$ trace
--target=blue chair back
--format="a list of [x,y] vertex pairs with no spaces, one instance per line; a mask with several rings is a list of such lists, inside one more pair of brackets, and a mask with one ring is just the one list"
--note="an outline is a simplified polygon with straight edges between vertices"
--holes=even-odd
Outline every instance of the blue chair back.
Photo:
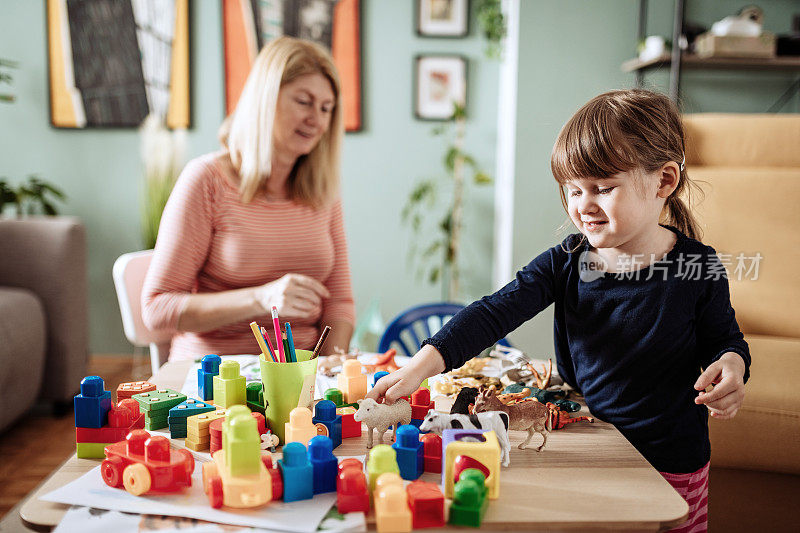
[[[464,305],[448,302],[425,304],[407,309],[394,318],[387,327],[379,342],[378,353],[384,353],[394,346],[399,352],[411,357],[417,352],[422,341],[430,337],[440,330],[443,325],[459,311],[463,309]],[[501,339],[498,343],[505,346],[510,346],[506,339]]]

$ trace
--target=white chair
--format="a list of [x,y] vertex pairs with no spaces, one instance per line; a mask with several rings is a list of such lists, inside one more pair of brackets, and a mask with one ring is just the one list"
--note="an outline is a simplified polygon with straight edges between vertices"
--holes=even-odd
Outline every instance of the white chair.
[[127,339],[136,347],[149,347],[153,375],[157,372],[162,364],[168,360],[170,342],[174,332],[165,330],[152,330],[146,327],[143,322],[141,310],[141,295],[145,277],[153,254],[153,249],[123,254],[115,261],[112,272],[119,303],[124,330]]

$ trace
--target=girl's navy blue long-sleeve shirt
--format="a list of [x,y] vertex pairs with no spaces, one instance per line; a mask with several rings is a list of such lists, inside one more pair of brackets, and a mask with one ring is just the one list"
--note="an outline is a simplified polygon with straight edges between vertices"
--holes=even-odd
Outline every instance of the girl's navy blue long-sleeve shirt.
[[544,252],[518,272],[515,279],[495,293],[478,300],[455,315],[436,335],[422,343],[433,345],[442,354],[447,370],[458,367],[553,303],[555,307],[554,334],[557,368],[564,381],[582,393],[592,414],[614,425],[658,471],[674,473],[695,472],[710,460],[706,406],[693,403],[697,393],[693,386],[703,369],[729,351],[739,354],[746,362],[745,382],[749,376],[750,356],[730,303],[727,275],[714,249],[688,237],[673,227],[665,226],[678,235],[672,250],[648,267],[618,275],[593,270],[588,261],[592,256],[587,242],[580,243],[581,234],[570,235],[563,243]]

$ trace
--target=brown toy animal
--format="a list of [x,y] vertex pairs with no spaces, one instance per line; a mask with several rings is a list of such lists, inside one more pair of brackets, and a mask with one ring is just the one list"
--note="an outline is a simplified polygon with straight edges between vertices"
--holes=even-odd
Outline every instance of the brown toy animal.
[[503,411],[509,415],[509,430],[528,431],[528,438],[517,447],[525,450],[535,433],[540,433],[543,437],[543,443],[535,450],[540,451],[545,447],[548,434],[552,429],[550,421],[550,411],[546,406],[536,401],[528,401],[516,404],[506,405],[498,399],[494,390],[481,388],[475,401],[474,412],[493,411]]

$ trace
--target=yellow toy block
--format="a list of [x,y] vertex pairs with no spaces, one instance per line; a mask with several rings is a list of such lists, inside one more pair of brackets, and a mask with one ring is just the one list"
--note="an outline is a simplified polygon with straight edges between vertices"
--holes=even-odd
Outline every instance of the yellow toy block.
[[375,491],[374,500],[376,520],[376,528],[379,533],[406,533],[412,531],[412,514],[407,502],[407,495],[401,478],[397,473],[389,472],[379,475],[375,483]]
[[246,405],[246,378],[240,375],[240,366],[238,362],[230,360],[222,362],[219,368],[219,375],[213,376],[213,390],[214,396],[213,403],[217,406],[223,408],[228,408],[234,405]]
[[367,375],[362,373],[362,365],[355,359],[345,360],[343,364],[341,373],[337,376],[338,388],[342,391],[344,399],[344,403],[348,404],[358,402],[356,401],[362,399],[366,396],[367,390]]
[[318,435],[318,428],[312,421],[313,416],[311,411],[307,408],[303,407],[298,407],[290,411],[289,422],[285,422],[285,440],[284,445],[290,442],[299,442],[308,447],[308,442],[314,437]]
[[480,462],[490,471],[485,481],[490,500],[499,498],[501,453],[498,440],[494,431],[483,433],[486,442],[464,441],[454,441],[447,443],[444,452],[444,493],[446,498],[454,498],[454,475],[453,470],[456,457],[461,456],[466,456]]
[[187,417],[187,436],[184,444],[189,448],[195,451],[207,450],[210,446],[210,437],[209,426],[212,421],[225,416],[226,410],[219,409],[211,412],[194,415]]

